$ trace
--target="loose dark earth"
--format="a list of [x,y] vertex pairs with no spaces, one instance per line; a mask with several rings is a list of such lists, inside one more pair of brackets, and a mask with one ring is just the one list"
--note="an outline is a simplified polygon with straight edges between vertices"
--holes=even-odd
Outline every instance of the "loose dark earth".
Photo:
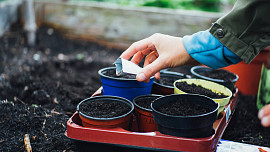
[[189,84],[186,82],[176,82],[176,87],[183,91],[183,92],[195,94],[199,94],[207,96],[211,98],[225,98],[229,96],[227,96],[222,93],[219,94],[211,91],[211,90],[205,88],[199,85],[193,84],[194,83],[190,84]]
[[[113,62],[119,57],[121,51],[109,48],[91,42],[75,39],[71,40],[62,36],[60,32],[52,28],[44,26],[40,27],[37,33],[38,42],[36,47],[30,48],[26,46],[23,32],[19,26],[14,26],[10,31],[0,38],[0,133],[0,151],[25,151],[23,139],[25,134],[29,134],[33,151],[78,151],[78,148],[73,141],[65,137],[66,125],[67,120],[76,110],[77,104],[82,100],[91,96],[101,85],[100,78],[98,74],[98,70],[105,67],[113,66]],[[243,95],[239,95],[239,104],[231,121],[222,138],[224,139],[265,146],[270,146],[270,132],[269,128],[263,128],[257,118],[256,97]],[[181,68],[175,70],[181,71]]]
[[104,100],[97,100],[89,102],[85,102],[79,105],[79,111],[88,116],[94,117],[97,118],[111,118],[123,115],[130,111],[131,110],[131,106],[123,102],[112,100],[107,99],[109,100],[102,99]]
[[234,74],[228,71],[221,69],[215,70],[217,69],[203,68],[202,69],[198,69],[194,71],[203,76],[204,76],[215,79],[224,80],[226,82],[232,82],[232,80],[233,80],[237,77]]
[[158,111],[165,114],[176,116],[192,116],[204,114],[212,111],[211,110],[211,109],[199,104],[196,104],[187,100],[188,99],[182,99],[180,98],[167,104],[165,104],[156,110]]
[[151,110],[151,103],[156,99],[160,97],[150,96],[148,96],[143,98],[138,98],[135,100],[134,101],[135,103],[141,107]]
[[118,58],[121,53],[120,51],[104,47],[94,43],[78,40],[71,40],[63,37],[58,31],[54,31],[52,35],[48,35],[48,30],[54,30],[48,27],[40,27],[37,33],[38,43],[36,47],[32,48],[28,48],[25,43],[25,39],[20,27],[14,27],[11,31],[6,33],[0,40],[0,98],[1,102],[0,107],[1,112],[0,123],[0,151],[25,151],[23,140],[24,134],[30,134],[32,147],[34,151],[58,151],[69,150],[76,151],[78,150],[73,141],[65,137],[66,123],[68,119],[76,110],[77,104],[82,100],[91,96],[101,85],[100,79],[97,71],[102,68],[110,66]]
[[182,77],[179,76],[179,77],[172,76],[164,75],[161,74],[160,79],[155,79],[155,83],[156,82],[160,84],[173,87],[173,83],[177,80],[182,78],[186,78],[184,76]]

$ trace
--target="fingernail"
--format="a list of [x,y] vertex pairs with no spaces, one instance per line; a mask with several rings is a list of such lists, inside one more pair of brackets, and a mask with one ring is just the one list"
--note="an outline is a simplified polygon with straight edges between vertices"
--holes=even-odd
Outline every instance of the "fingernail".
[[146,78],[144,73],[139,73],[137,76],[140,81],[144,81],[145,79]]
[[262,124],[265,126],[269,126],[268,121],[268,117],[263,117],[262,120]]
[[262,119],[262,118],[264,114],[263,110],[260,110],[258,114],[258,118],[261,119]]

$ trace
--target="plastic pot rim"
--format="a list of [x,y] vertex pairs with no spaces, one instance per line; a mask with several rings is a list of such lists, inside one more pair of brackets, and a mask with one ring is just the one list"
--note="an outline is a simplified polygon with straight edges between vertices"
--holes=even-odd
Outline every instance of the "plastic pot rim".
[[[182,73],[171,71],[160,71],[160,75],[165,74],[168,76],[168,75],[174,77],[175,77],[179,76],[188,78],[191,77]],[[156,84],[156,85],[168,88],[172,89],[175,87],[173,86],[165,85],[157,82],[155,81],[156,79],[154,80],[154,84]],[[181,79],[180,77],[179,79]]]
[[[133,112],[134,108],[134,106],[132,102],[125,98],[120,97],[116,96],[105,95],[101,96],[96,96],[87,98],[81,101],[77,106],[77,112],[82,116],[88,119],[97,120],[103,121],[114,120],[122,118],[127,116]],[[119,102],[123,102],[127,104],[129,103],[131,110],[128,112],[122,115],[116,117],[106,118],[101,118],[89,116],[83,113],[79,110],[80,105],[84,102],[90,101],[94,99],[98,99],[100,98],[107,98],[107,99],[111,98],[116,99],[120,99]],[[127,102],[124,102],[125,101]]]
[[150,94],[148,95],[143,95],[135,97],[133,100],[134,107],[141,109],[145,111],[152,112],[152,109],[148,109],[140,106],[135,102],[136,99],[146,97],[154,97],[152,96],[156,97],[154,96],[159,97],[151,102],[153,102],[159,98],[164,96],[162,95],[154,94]]
[[[220,84],[207,80],[201,79],[194,78],[190,79],[184,79],[178,80],[174,82],[174,87],[179,90],[187,94],[201,95],[202,94],[187,93],[183,91],[178,88],[177,88],[175,84],[178,82],[184,81],[187,80],[196,80],[203,81],[207,81],[207,83],[212,83],[219,86],[226,88],[226,90],[228,90],[230,94],[229,93],[228,97],[222,98],[212,98],[210,99],[217,100],[221,100],[230,99],[232,96],[233,95],[231,90],[224,86]],[[210,88],[205,87],[205,88],[209,89]]]
[[[178,116],[170,115],[160,112],[153,107],[154,102],[151,103],[151,109],[157,113],[158,113],[165,116],[169,117],[178,118],[190,118],[201,117],[212,114],[213,113],[217,111],[218,111],[219,107],[219,103],[215,102],[212,98],[202,95],[198,94],[171,94],[173,95],[168,95],[158,98],[159,99],[171,96],[199,96],[210,99],[212,101],[216,104],[217,104],[217,107],[213,110],[210,112],[198,115],[186,116]],[[155,101],[158,99],[154,100]]]
[[[102,73],[103,72],[107,70],[114,69],[116,69],[116,67],[105,67],[107,68],[103,68],[98,71],[98,74],[103,77],[110,79],[116,80],[127,81],[137,81],[137,79],[136,78],[132,79],[122,78],[117,78],[110,76],[108,76]],[[154,76],[153,76],[149,79],[154,79]]]
[[[194,71],[197,69],[203,68],[206,69],[210,69],[210,68],[202,66],[195,66],[191,68],[191,73],[197,77],[199,77],[207,80],[223,83],[229,83],[230,81],[227,81],[220,79],[216,79],[208,77],[201,75]],[[231,82],[235,83],[236,82],[238,81],[239,77],[237,74],[230,72],[226,70],[222,69],[223,70],[233,74],[236,78],[232,80]]]

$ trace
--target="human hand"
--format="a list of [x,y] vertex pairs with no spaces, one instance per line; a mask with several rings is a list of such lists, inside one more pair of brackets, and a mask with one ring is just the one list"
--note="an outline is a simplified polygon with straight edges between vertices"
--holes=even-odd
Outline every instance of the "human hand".
[[269,104],[265,106],[258,112],[258,117],[261,121],[262,126],[266,127],[270,127],[270,104]]
[[130,60],[136,64],[137,64],[146,56],[144,64],[144,67],[141,72],[137,74],[137,77],[136,77],[138,81],[142,81],[149,82],[150,78],[150,77],[155,75],[155,76],[158,80],[160,77],[159,71],[166,68],[174,67],[182,65],[190,61],[194,61],[190,55],[187,52],[183,44],[183,41],[181,37],[176,37],[157,33],[145,39],[136,42],[131,45],[127,50],[122,53],[120,57],[127,60],[133,56],[134,57]]

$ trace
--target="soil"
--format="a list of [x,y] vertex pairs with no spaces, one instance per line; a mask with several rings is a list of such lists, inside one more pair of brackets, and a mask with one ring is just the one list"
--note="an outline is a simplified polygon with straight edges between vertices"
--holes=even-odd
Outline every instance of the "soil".
[[116,69],[109,69],[103,72],[103,74],[107,76],[109,76],[115,78],[119,78],[132,79],[136,79],[136,75],[134,74],[121,73],[118,77],[116,74]]
[[93,117],[100,118],[111,118],[123,115],[127,113],[131,110],[131,106],[123,102],[112,100],[107,99],[109,100],[102,99],[104,100],[97,100],[89,102],[83,102],[79,107],[79,111],[86,115]]
[[69,139],[65,137],[64,132],[66,129],[66,123],[69,116],[61,112],[59,112],[54,109],[50,109],[44,108],[40,105],[30,104],[23,104],[16,101],[1,101],[0,104],[0,146],[1,144],[0,151],[5,152],[25,152],[24,143],[24,135],[29,133],[32,149],[35,151],[52,151],[75,150],[77,149],[74,143],[72,143]]
[[178,72],[183,74],[187,76],[192,76],[191,69],[193,66],[189,65],[184,65],[180,67],[171,68],[167,70],[171,71]]
[[237,107],[230,122],[223,135],[222,139],[224,139],[245,143],[270,147],[270,127],[266,128],[261,126],[260,121],[257,117],[258,111],[256,105],[256,96],[249,96],[240,94]]
[[228,71],[221,69],[216,70],[216,69],[207,68],[203,68],[201,69],[197,69],[194,71],[201,75],[207,77],[215,79],[224,80],[226,82],[231,82],[236,78],[235,74],[232,73]]
[[[0,144],[0,151],[12,151],[25,152],[23,138],[25,134],[29,134],[31,144],[33,151],[77,151],[81,147],[77,147],[74,141],[65,137],[64,133],[66,130],[66,122],[76,110],[77,104],[82,100],[89,97],[101,86],[100,77],[98,74],[98,70],[105,67],[113,66],[113,62],[120,56],[122,50],[117,50],[105,47],[92,42],[75,39],[70,39],[63,37],[61,32],[50,27],[46,26],[42,26],[38,29],[37,34],[38,41],[36,47],[30,48],[25,44],[26,40],[19,24],[15,24],[10,31],[6,32],[0,39]],[[269,128],[263,128],[257,118],[256,97],[239,94],[239,103],[231,120],[222,138],[234,141],[253,144],[270,147],[270,133]],[[93,150],[96,148],[102,149],[105,144],[97,144]],[[181,72],[180,66],[176,71]],[[113,146],[108,150],[113,150]]]
[[181,99],[178,99],[163,105],[156,110],[158,111],[165,114],[176,116],[192,116],[199,115],[211,112],[211,109],[202,105],[191,102],[186,99],[185,99],[179,98]]
[[221,98],[225,98],[229,96],[222,94],[224,93],[217,93],[213,92],[209,89],[207,89],[199,85],[193,84],[195,83],[189,84],[186,82],[178,82],[174,85],[177,85],[175,86],[184,92],[187,93],[199,94],[207,96],[211,98],[217,99]]
[[135,103],[141,107],[145,108],[149,110],[151,110],[151,103],[156,99],[160,97],[152,96],[146,96],[148,97],[139,98],[133,101],[135,102]]
[[177,80],[181,79],[182,78],[186,78],[184,76],[182,77],[179,76],[179,77],[174,76],[164,75],[161,74],[160,79],[155,79],[155,83],[156,82],[160,84],[173,87],[173,83]]
[[[66,130],[66,123],[68,119],[76,110],[77,104],[82,100],[91,96],[101,85],[100,78],[98,74],[98,70],[105,67],[112,66],[114,61],[119,57],[121,51],[105,47],[91,42],[79,40],[73,40],[63,37],[60,32],[50,27],[43,26],[38,29],[37,34],[37,45],[30,49],[25,43],[24,33],[22,32],[21,27],[17,24],[8,32],[6,32],[4,36],[0,38],[0,101],[7,100],[7,103],[0,105],[1,110],[0,125],[0,151],[25,151],[23,140],[24,134],[30,134],[33,151],[60,151],[69,150],[76,151],[78,150],[73,141],[65,137],[64,133]],[[47,31],[54,31],[52,34]]]

